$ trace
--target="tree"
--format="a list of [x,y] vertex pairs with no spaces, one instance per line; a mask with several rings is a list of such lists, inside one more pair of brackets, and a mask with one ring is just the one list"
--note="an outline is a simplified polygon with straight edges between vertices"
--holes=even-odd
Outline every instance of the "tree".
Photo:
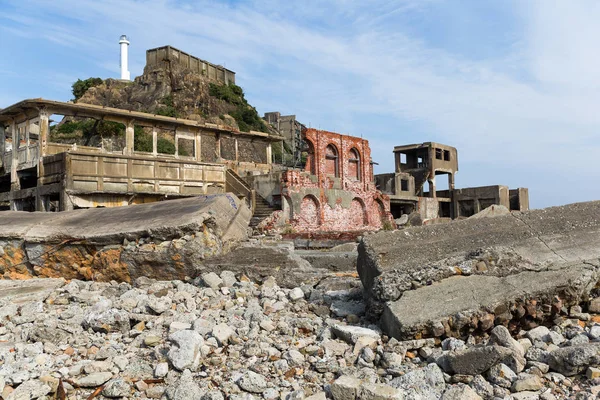
[[85,80],[78,79],[72,86],[72,92],[75,100],[79,100],[85,93],[88,89],[92,87],[101,85],[104,81],[100,78],[92,78],[92,77]]

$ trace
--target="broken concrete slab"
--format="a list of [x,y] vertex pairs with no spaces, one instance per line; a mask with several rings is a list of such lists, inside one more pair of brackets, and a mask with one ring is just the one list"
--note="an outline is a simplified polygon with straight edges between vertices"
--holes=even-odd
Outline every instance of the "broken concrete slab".
[[9,228],[0,232],[0,273],[4,278],[19,279],[35,277],[63,277],[67,279],[130,281],[141,276],[159,279],[182,279],[186,276],[194,277],[196,264],[207,258],[228,251],[232,244],[247,238],[247,226],[252,213],[239,199],[231,194],[218,194],[115,208],[78,210],[69,212],[55,213],[0,212],[0,226],[11,224]]
[[307,261],[294,252],[293,245],[284,242],[280,245],[276,243],[244,243],[226,255],[210,258],[196,265],[197,274],[212,272],[219,273],[224,270],[232,271],[238,275],[243,274],[254,281],[261,282],[271,276],[275,277],[279,285],[283,287],[292,288],[305,284],[315,284],[325,276],[333,274],[328,269],[322,270],[315,268]]
[[[528,271],[505,277],[477,275],[467,276],[454,276],[416,290],[406,291],[400,299],[386,303],[381,322],[383,330],[395,338],[407,339],[420,333],[429,336],[433,335],[434,324],[439,321],[446,326],[445,335],[462,336],[465,331],[481,329],[480,318],[488,314],[494,315],[509,312],[528,299],[536,299],[550,305],[554,297],[573,299],[574,302],[585,299],[600,278],[600,267],[582,263],[573,263],[551,266],[545,271],[536,272]],[[454,318],[459,313],[461,318]]]
[[0,280],[0,302],[6,302],[17,305],[34,302],[43,302],[55,290],[63,286],[67,282],[63,279],[32,279],[24,282],[5,280]]
[[[482,328],[475,320],[491,312],[492,324],[486,324],[485,329],[493,327],[494,317],[503,320],[519,319],[526,316],[522,310],[528,301],[541,300],[530,317],[539,321],[544,313],[549,318],[554,295],[565,305],[575,304],[585,300],[598,280],[600,249],[600,202],[589,202],[488,218],[462,220],[447,224],[411,228],[394,232],[385,232],[365,236],[359,246],[358,271],[367,293],[375,305],[385,303],[383,322],[384,328],[399,338],[407,338],[414,332],[432,334],[426,327],[445,322],[445,335],[461,335],[465,330]],[[546,308],[541,310],[544,300]],[[420,312],[414,312],[417,305]]]
[[[250,217],[250,210],[232,194],[227,193],[172,200],[122,207],[85,209],[56,213],[35,213],[8,211],[0,213],[0,226],[7,227],[0,235],[0,239],[21,239],[31,242],[47,242],[53,240],[80,239],[92,244],[113,244],[122,242],[124,239],[135,240],[141,237],[152,237],[158,240],[168,240],[201,231],[204,225],[210,221],[218,231],[220,237],[228,234],[239,239],[247,237],[245,231],[247,224],[246,219]],[[245,225],[243,232],[236,234],[234,229]]]

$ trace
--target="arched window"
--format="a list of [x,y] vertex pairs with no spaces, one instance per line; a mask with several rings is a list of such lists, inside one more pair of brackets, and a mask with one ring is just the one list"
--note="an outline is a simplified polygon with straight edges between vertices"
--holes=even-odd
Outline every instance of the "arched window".
[[330,144],[326,148],[325,156],[326,160],[325,161],[325,171],[327,175],[331,175],[339,178],[339,172],[338,153],[337,149],[334,145]]
[[304,170],[312,175],[316,175],[315,164],[315,156],[314,147],[311,141],[305,139],[303,142],[301,156],[305,164]]
[[361,171],[360,158],[360,154],[357,149],[353,148],[349,151],[349,155],[348,164],[349,162],[348,171],[348,177],[353,180],[360,181],[361,179]]

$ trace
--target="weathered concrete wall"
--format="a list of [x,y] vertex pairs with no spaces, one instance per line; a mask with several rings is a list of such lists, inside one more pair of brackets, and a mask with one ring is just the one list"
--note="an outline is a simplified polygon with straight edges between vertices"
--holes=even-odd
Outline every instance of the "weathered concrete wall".
[[195,275],[195,265],[208,257],[226,252],[233,243],[247,238],[247,227],[252,212],[232,194],[206,196],[109,209],[92,209],[58,213],[0,212],[0,274],[7,279],[23,279],[33,277],[63,277],[67,279],[81,279],[130,281],[140,276],[147,276],[159,279],[177,279]]
[[[489,318],[493,321],[523,323],[534,320],[540,323],[546,318],[550,318],[553,301],[568,306],[584,301],[598,281],[598,273],[600,254],[600,202],[590,202],[489,218],[471,219],[446,224],[411,228],[396,232],[384,232],[365,236],[359,247],[358,272],[370,298],[384,305],[384,326],[395,335],[403,336],[423,331],[428,335],[434,323],[446,323],[446,335],[464,334],[464,330],[482,328],[471,316]],[[442,306],[440,297],[431,295],[435,291],[453,293]],[[410,316],[405,312],[410,305],[419,304],[419,315]],[[470,322],[449,322],[458,313]],[[524,313],[520,310],[533,300],[534,306],[531,312]],[[450,282],[454,282],[460,290],[454,291]],[[455,278],[449,278],[463,275],[463,280]],[[503,288],[496,296],[497,288]]]

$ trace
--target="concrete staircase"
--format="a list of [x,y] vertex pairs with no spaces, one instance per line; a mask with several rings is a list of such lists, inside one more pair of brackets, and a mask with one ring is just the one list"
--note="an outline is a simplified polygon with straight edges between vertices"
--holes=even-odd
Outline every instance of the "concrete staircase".
[[275,211],[279,209],[272,206],[262,197],[256,193],[256,200],[254,212],[249,224],[250,227],[254,228],[261,222]]
[[228,169],[226,175],[226,190],[233,193],[241,199],[245,199],[249,207],[254,210],[249,225],[251,228],[255,228],[259,223],[280,208],[275,208],[269,204],[269,202],[253,190],[249,184],[233,170]]

